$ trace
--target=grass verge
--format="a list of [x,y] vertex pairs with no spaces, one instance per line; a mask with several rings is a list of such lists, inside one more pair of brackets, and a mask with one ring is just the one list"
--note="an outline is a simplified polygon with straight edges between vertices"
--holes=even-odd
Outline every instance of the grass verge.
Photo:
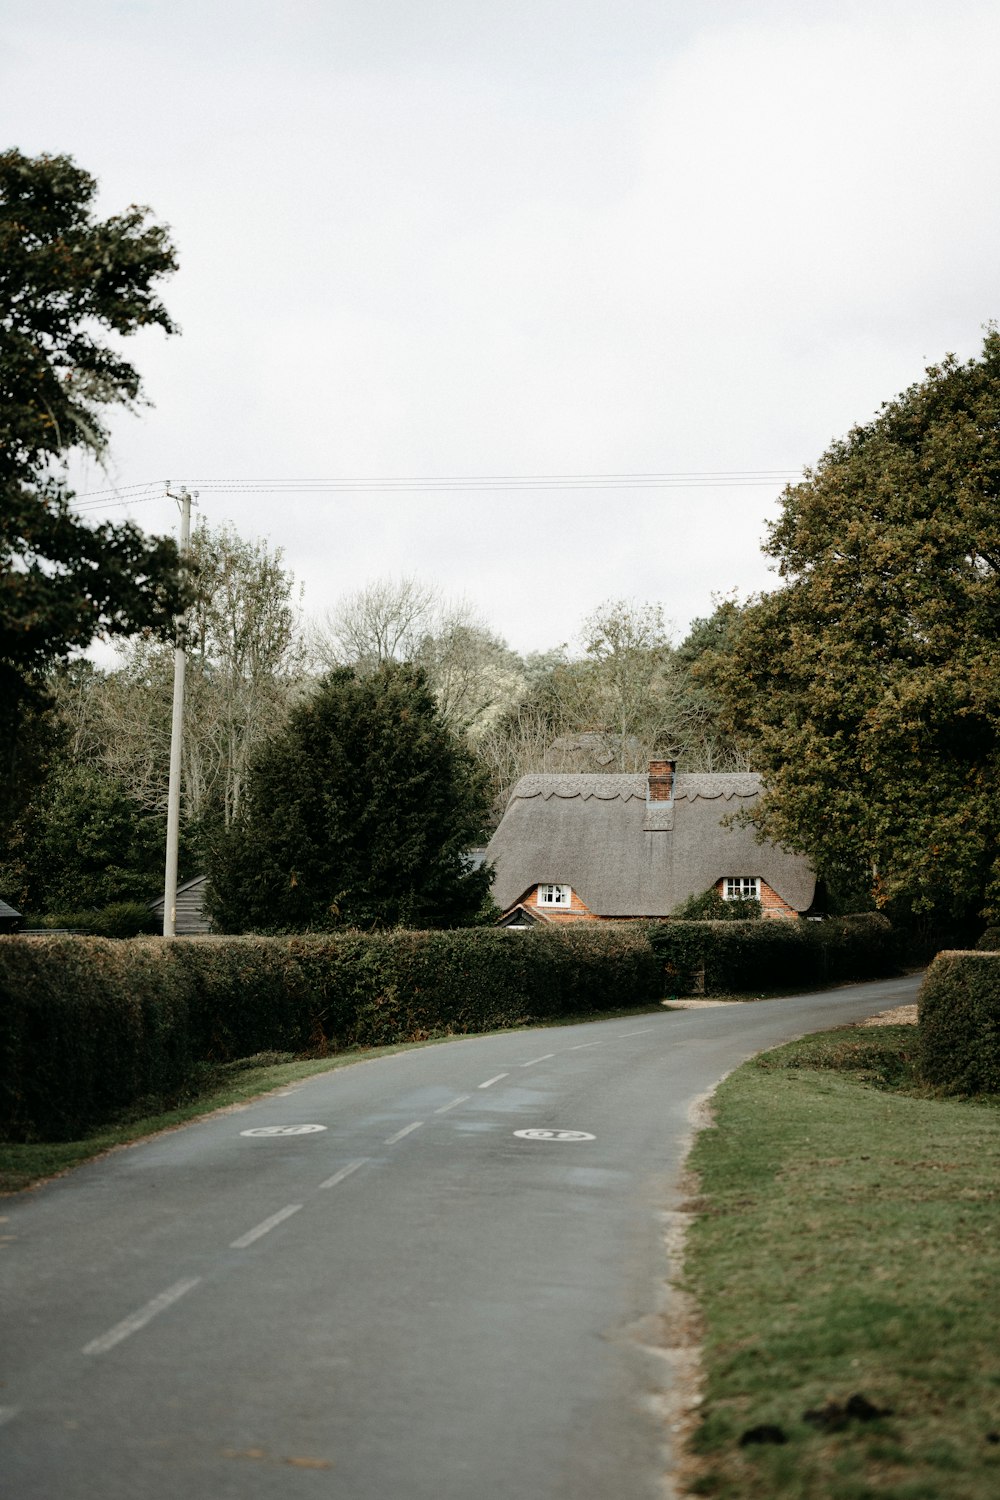
[[[173,1129],[218,1110],[246,1103],[267,1093],[322,1073],[359,1062],[459,1039],[449,1032],[418,1041],[371,1048],[354,1048],[322,1058],[305,1059],[278,1053],[261,1054],[221,1066],[204,1065],[186,1097],[169,1101],[145,1101],[114,1122],[80,1139],[66,1142],[0,1143],[0,1196],[18,1192],[112,1150],[164,1130]],[[506,1030],[524,1030],[530,1027],[559,1026],[661,1013],[661,1006],[620,1009],[537,1022],[532,1020]]]
[[[694,1439],[690,1492],[730,1500],[942,1500],[989,1500],[1000,1491],[1000,1116],[996,1101],[938,1099],[921,1090],[914,1073],[914,1027],[846,1029],[805,1039],[752,1060],[724,1082],[714,1097],[715,1127],[700,1134],[688,1163],[701,1184],[685,1260],[686,1280],[704,1320],[704,1406]],[[890,1415],[849,1414],[852,1395]]]

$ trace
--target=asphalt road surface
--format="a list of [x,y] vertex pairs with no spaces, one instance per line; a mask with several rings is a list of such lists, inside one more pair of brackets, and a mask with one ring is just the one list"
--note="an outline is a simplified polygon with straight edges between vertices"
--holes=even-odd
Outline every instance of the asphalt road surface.
[[471,1038],[354,1065],[106,1157],[36,1191],[0,1201],[0,1492],[5,1500],[297,1500],[642,1500],[661,1495],[670,1452],[660,1403],[670,1366],[656,1351],[669,1268],[664,1236],[687,1140],[690,1103],[749,1054],[808,1031],[854,1020],[916,997],[917,979],[899,979],[800,998]]

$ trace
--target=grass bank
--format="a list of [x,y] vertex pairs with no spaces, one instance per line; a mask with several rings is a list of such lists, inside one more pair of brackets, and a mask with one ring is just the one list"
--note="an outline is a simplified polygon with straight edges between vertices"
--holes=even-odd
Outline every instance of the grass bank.
[[777,1049],[738,1069],[714,1095],[716,1127],[700,1134],[689,1163],[701,1183],[684,1272],[704,1316],[704,1405],[693,1443],[692,1493],[732,1500],[991,1500],[1000,1490],[1000,1111],[994,1101],[943,1101],[921,1091],[914,1074],[915,1028],[843,1029]]

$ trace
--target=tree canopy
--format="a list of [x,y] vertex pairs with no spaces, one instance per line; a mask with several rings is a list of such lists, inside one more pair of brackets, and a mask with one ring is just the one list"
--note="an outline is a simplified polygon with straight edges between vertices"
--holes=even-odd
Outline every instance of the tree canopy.
[[411,576],[378,578],[342,600],[312,632],[312,653],[320,667],[350,666],[360,672],[369,671],[388,661],[406,661],[422,669],[443,718],[454,732],[476,737],[492,719],[519,697],[524,687],[524,662],[486,624],[467,601],[446,602],[436,587]]
[[167,229],[148,222],[148,210],[134,206],[102,222],[93,213],[97,182],[66,156],[29,157],[10,149],[0,155],[0,736],[8,767],[23,706],[48,664],[99,635],[131,634],[148,628],[166,634],[185,597],[173,541],[147,537],[131,523],[88,526],[74,513],[58,466],[73,449],[101,455],[107,446],[106,408],[134,408],[143,400],[139,374],[118,350],[118,340],[150,324],[176,331],[153,287],[177,265]]
[[334,670],[313,696],[293,708],[286,728],[260,752],[248,777],[239,819],[217,838],[210,868],[216,922],[226,931],[328,929],[343,925],[367,928],[400,925],[434,927],[460,925],[474,919],[484,904],[490,874],[470,868],[465,854],[480,834],[487,809],[483,781],[471,755],[442,722],[422,671],[388,661],[372,671]]
[[[214,527],[202,524],[195,529],[185,562],[195,596],[187,617],[188,651],[182,767],[182,819],[190,831],[230,822],[237,815],[248,765],[257,746],[283,727],[293,694],[301,689],[305,655],[297,613],[299,592],[278,548],[242,537],[231,524]],[[166,643],[140,638],[125,645],[117,669],[101,672],[79,662],[53,675],[50,686],[70,735],[70,754],[118,778],[144,809],[164,811],[167,797],[173,681],[173,650]]]
[[766,548],[777,561],[785,586],[752,602],[729,623],[724,651],[704,653],[701,668],[725,700],[730,726],[756,739],[756,758],[770,789],[758,815],[765,834],[809,855],[833,884],[901,914],[925,913],[948,921],[1000,909],[998,869],[1000,730],[1000,333],[990,328],[980,356],[963,364],[950,356],[880,411],[876,419],[833,444],[802,483],[787,488]]

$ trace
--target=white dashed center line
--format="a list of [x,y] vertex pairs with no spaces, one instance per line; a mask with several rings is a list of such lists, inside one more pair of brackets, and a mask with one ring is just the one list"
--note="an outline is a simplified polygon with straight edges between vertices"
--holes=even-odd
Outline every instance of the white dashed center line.
[[318,1191],[334,1187],[366,1163],[368,1159],[358,1159],[346,1165],[320,1184]]
[[589,1047],[592,1047],[603,1044],[604,1038],[599,1041],[583,1044],[577,1044],[568,1050],[582,1050]]
[[154,1318],[199,1284],[201,1277],[196,1277],[178,1282],[101,1336],[88,1343],[82,1350],[83,1355],[98,1355],[107,1352],[116,1345],[148,1324]]
[[470,1095],[462,1095],[457,1097],[449,1103],[433,1111],[436,1115],[440,1115],[449,1111],[469,1099]]
[[506,1072],[496,1075],[478,1086],[479,1089],[486,1089],[502,1079],[510,1075]]
[[246,1248],[300,1210],[304,1206],[299,1203],[287,1206],[250,1230],[242,1236],[232,1242],[229,1248],[238,1249]]
[[523,1067],[530,1067],[542,1061],[549,1060],[556,1055],[553,1053],[549,1053],[525,1062],[520,1065]]
[[410,1124],[385,1140],[384,1144],[389,1145],[394,1144],[412,1132],[421,1127],[424,1122],[418,1121]]
[[640,1030],[634,1031],[627,1033],[619,1034],[619,1039],[636,1036],[644,1034],[648,1034],[657,1028],[645,1028]]

